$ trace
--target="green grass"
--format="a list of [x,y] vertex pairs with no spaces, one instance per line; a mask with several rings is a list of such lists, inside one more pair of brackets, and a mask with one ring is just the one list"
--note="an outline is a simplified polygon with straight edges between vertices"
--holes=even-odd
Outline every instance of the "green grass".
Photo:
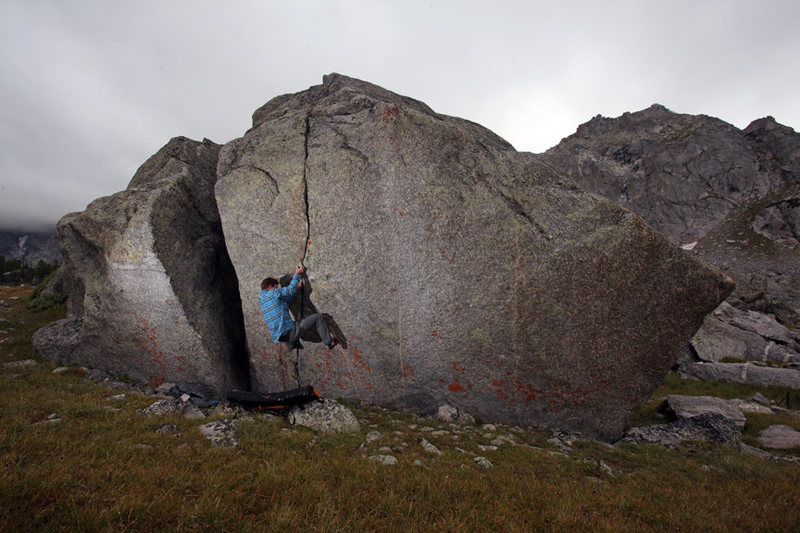
[[[547,531],[796,531],[800,525],[800,466],[767,462],[729,448],[690,442],[673,451],[657,446],[611,446],[581,441],[566,453],[547,443],[548,432],[500,427],[491,435],[513,434],[520,446],[502,446],[496,451],[481,451],[477,445],[488,444],[487,430],[478,426],[457,426],[380,408],[351,406],[363,425],[359,433],[330,436],[289,426],[280,419],[261,414],[240,425],[237,448],[214,448],[196,428],[208,420],[144,417],[137,411],[153,402],[152,398],[130,393],[121,401],[106,400],[120,391],[89,383],[78,369],[53,375],[55,364],[35,358],[29,336],[44,323],[62,316],[64,308],[35,313],[25,307],[26,289],[0,288],[0,299],[20,296],[2,316],[12,323],[0,323],[0,340],[0,363],[30,358],[37,359],[36,366],[0,368],[0,531]],[[657,421],[650,404],[669,393],[739,396],[751,390],[728,384],[709,385],[670,376],[638,417],[643,421]],[[367,460],[383,446],[394,446],[400,442],[409,444],[395,466],[383,466]],[[754,430],[775,422],[799,426],[794,416],[747,417]],[[445,452],[436,458],[423,451],[417,442],[424,437]],[[495,466],[488,471],[476,467],[472,453],[486,456]],[[178,427],[178,437],[155,432],[167,423]],[[366,445],[366,433],[379,430],[381,438]],[[38,424],[54,412],[62,422]],[[754,389],[773,397],[781,391]]]

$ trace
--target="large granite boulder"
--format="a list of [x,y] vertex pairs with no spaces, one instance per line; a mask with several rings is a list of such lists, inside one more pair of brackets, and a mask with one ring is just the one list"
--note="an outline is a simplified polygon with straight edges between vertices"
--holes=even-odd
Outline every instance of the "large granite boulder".
[[[475,123],[437,114],[422,103],[335,73],[306,91],[273,99],[254,113],[252,129],[220,150],[216,196],[228,250],[238,276],[254,389],[272,390],[312,383],[325,395],[357,398],[433,414],[443,404],[453,405],[484,420],[553,426],[607,439],[618,438],[632,415],[645,402],[708,314],[733,288],[724,276],[692,259],[633,215],[597,196],[580,192],[563,181],[552,166],[517,153],[508,143]],[[285,274],[304,257],[318,310],[332,314],[352,344],[348,351],[308,344],[298,357],[270,341],[257,302],[261,278]]]
[[249,387],[249,369],[245,349],[236,277],[227,255],[213,195],[219,146],[207,140],[202,142],[176,137],[140,167],[125,191],[93,201],[84,212],[67,215],[58,223],[58,236],[64,260],[69,298],[68,318],[41,329],[34,338],[34,346],[44,357],[105,370],[144,382],[177,381],[201,382],[220,390]]

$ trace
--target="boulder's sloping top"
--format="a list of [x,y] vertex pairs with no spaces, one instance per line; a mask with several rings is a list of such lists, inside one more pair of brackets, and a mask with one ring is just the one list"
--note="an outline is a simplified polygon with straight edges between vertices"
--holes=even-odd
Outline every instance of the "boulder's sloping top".
[[[423,104],[367,83],[333,73],[308,91],[276,98],[254,113],[253,129],[221,149],[216,192],[227,247],[239,280],[254,388],[270,390],[311,383],[328,395],[363,399],[433,413],[440,404],[453,404],[483,419],[576,429],[601,438],[618,438],[629,419],[652,392],[707,314],[732,288],[724,276],[690,258],[633,215],[596,196],[583,193],[566,184],[551,165],[517,154],[509,144],[476,123],[436,114]],[[348,352],[307,345],[298,358],[270,340],[256,300],[263,277],[284,275],[305,255],[317,308],[334,316],[352,344]]]

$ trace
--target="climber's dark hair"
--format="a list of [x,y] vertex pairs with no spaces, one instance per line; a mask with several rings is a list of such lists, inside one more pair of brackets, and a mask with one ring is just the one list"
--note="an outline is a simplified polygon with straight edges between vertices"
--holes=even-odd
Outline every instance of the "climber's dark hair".
[[261,283],[261,289],[266,291],[269,287],[273,286],[277,286],[279,285],[278,281],[274,278],[270,277],[264,279]]

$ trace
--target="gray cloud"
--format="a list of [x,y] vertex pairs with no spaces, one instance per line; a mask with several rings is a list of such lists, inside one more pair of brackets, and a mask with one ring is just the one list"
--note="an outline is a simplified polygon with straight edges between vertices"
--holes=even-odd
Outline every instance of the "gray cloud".
[[800,75],[794,65],[800,51],[800,36],[793,27],[800,15],[800,5],[793,1],[577,1],[557,3],[522,1],[337,1],[315,2],[189,0],[118,2],[102,0],[1,0],[0,13],[0,226],[52,224],[65,213],[82,209],[93,199],[123,189],[139,165],[172,137],[180,135],[222,143],[244,134],[253,111],[272,97],[320,83],[322,74],[337,72],[358,77],[421,100],[439,112],[463,117],[487,126],[523,150],[544,151],[597,113],[612,117],[659,102],[677,112],[710,114],[744,128],[753,119],[768,115],[793,128],[800,126],[800,106],[795,95]]

